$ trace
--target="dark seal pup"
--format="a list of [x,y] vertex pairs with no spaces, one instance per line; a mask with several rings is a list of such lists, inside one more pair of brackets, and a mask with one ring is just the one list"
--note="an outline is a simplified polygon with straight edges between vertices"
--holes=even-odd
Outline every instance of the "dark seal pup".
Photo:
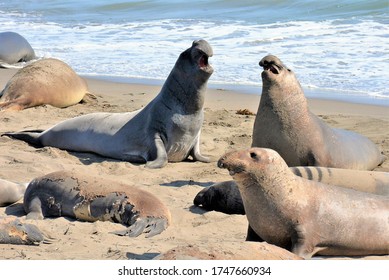
[[145,232],[147,237],[151,237],[164,231],[170,223],[171,217],[170,212],[166,206],[155,196],[148,192],[131,186],[103,178],[91,176],[75,172],[62,171],[58,171],[36,178],[29,183],[24,196],[24,208],[27,214],[27,219],[43,219],[43,217],[52,217],[65,216],[85,221],[108,221],[120,223],[129,226],[127,230],[115,233],[122,235],[128,235],[133,238]]
[[36,58],[34,50],[25,38],[19,34],[14,32],[0,32],[0,67],[9,68],[14,64],[21,62],[26,62]]
[[382,163],[385,159],[373,142],[362,135],[349,131],[330,127],[311,112],[308,107],[304,93],[294,73],[275,56],[269,55],[260,60],[259,65],[263,67],[262,78],[263,88],[259,106],[254,125],[252,147],[260,147],[274,149],[279,153],[289,166],[320,166],[351,169],[371,170]]
[[37,146],[50,146],[62,149],[83,152],[92,152],[104,156],[136,163],[145,163],[148,168],[161,168],[169,162],[177,162],[187,159],[190,155],[194,160],[209,162],[208,158],[201,155],[200,150],[200,134],[204,116],[203,108],[207,82],[213,71],[212,67],[208,62],[208,58],[214,54],[211,47],[205,40],[193,41],[192,46],[181,54],[160,92],[145,108],[134,112],[126,113],[94,113],[67,120],[43,132],[32,132],[6,133],[5,135],[26,141]]
[[231,175],[237,183],[242,197],[247,218],[252,229],[258,236],[267,242],[287,249],[306,259],[311,258],[314,254],[327,255],[355,256],[360,255],[383,255],[389,254],[389,197],[366,193],[340,187],[328,185],[302,178],[293,173],[278,153],[270,149],[252,148],[245,150],[227,153],[218,162],[219,167],[228,169]]

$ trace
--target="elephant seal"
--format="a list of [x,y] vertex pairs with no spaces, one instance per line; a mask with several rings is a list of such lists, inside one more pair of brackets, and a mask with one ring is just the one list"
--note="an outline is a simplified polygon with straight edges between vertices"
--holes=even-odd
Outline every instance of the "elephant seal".
[[[389,173],[385,172],[358,170],[320,167],[311,167],[306,166],[302,167],[290,167],[291,172],[300,177],[311,180],[327,184],[356,190],[364,192],[373,193],[379,195],[389,196]],[[201,206],[207,210],[214,210],[229,214],[245,214],[243,202],[236,182],[232,180],[218,183],[203,189],[194,197],[194,205]]]
[[0,179],[0,206],[2,207],[16,202],[22,198],[26,189],[25,185],[12,182],[6,180]]
[[263,89],[254,125],[252,147],[260,147],[274,149],[279,153],[289,166],[320,166],[351,169],[371,170],[382,163],[386,157],[382,155],[376,145],[366,137],[354,132],[329,127],[309,110],[304,93],[294,73],[275,56],[267,55],[258,64],[264,68],[262,75]]
[[19,34],[14,32],[0,32],[0,67],[6,68],[10,68],[14,64],[21,62],[26,62],[36,58],[34,50],[25,38]]
[[0,244],[30,245],[38,245],[41,243],[51,243],[51,239],[46,236],[34,225],[25,223],[23,223],[18,219],[14,217],[0,217]]
[[231,152],[224,155],[218,162],[219,168],[227,168],[238,185],[243,201],[245,212],[251,228],[258,236],[269,243],[289,250],[306,259],[310,259],[314,254],[351,256],[364,255],[384,255],[389,254],[389,197],[366,193],[313,181],[296,176],[288,167],[286,163],[275,150],[261,148],[252,148],[246,150]]
[[70,106],[79,103],[89,91],[85,80],[78,76],[69,65],[57,59],[49,58],[39,60],[32,63],[19,70],[15,74],[8,82],[0,95],[2,95],[0,99],[0,110],[21,110],[32,107],[46,104],[61,108]]
[[53,217],[66,216],[80,220],[93,222],[98,220],[116,222],[129,226],[124,232],[114,232],[120,235],[128,235],[132,238],[146,232],[146,237],[151,237],[164,231],[170,223],[171,217],[170,212],[166,206],[155,196],[148,192],[129,185],[124,184],[103,178],[100,178],[76,172],[64,171],[58,171],[36,178],[30,182],[25,192],[23,205],[28,219],[43,219],[43,217]]
[[148,168],[161,168],[169,162],[177,162],[187,159],[189,155],[195,160],[209,162],[208,158],[201,155],[199,146],[200,142],[200,134],[204,116],[203,107],[207,82],[213,71],[212,67],[208,62],[208,58],[213,55],[212,47],[204,40],[193,41],[192,46],[181,54],[158,95],[146,106],[141,110],[125,113],[93,113],[64,121],[45,131],[37,132],[5,133],[4,135],[23,140],[37,146],[50,146],[62,149],[83,152],[92,152],[104,156],[136,163],[145,163]]

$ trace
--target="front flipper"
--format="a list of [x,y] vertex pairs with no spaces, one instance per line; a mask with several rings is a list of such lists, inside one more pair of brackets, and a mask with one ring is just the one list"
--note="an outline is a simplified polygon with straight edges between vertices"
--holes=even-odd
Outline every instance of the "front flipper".
[[168,223],[166,219],[162,218],[148,217],[150,218],[141,218],[139,219],[132,225],[125,230],[112,232],[113,233],[122,236],[128,235],[130,237],[136,237],[143,233],[145,233],[146,238],[154,236],[160,233],[166,229],[168,225]]
[[191,151],[190,152],[191,157],[192,155],[193,160],[202,162],[209,163],[210,162],[210,158],[205,156],[201,155],[200,150],[200,136],[199,138],[200,132],[196,139],[195,143]]
[[167,155],[165,146],[160,136],[156,134],[154,142],[156,150],[156,159],[155,159],[152,161],[147,161],[145,167],[154,169],[155,168],[161,168],[163,167],[167,164],[168,160],[168,156]]

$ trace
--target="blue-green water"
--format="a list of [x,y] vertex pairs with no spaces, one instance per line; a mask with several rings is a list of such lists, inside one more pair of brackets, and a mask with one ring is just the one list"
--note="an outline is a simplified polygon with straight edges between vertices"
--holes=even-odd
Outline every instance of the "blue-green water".
[[327,96],[352,99],[370,98],[379,103],[389,103],[389,73],[388,69],[389,55],[389,1],[332,1],[298,1],[144,1],[12,1],[0,1],[0,31],[16,31],[26,37],[34,48],[38,56],[59,58],[67,62],[79,73],[84,75],[107,76],[122,79],[138,79],[161,82],[167,77],[180,52],[189,47],[194,39],[204,38],[214,47],[214,56],[210,61],[216,69],[210,80],[211,86],[251,88],[259,93],[261,84],[258,62],[262,57],[270,53],[278,56],[295,71],[302,85],[309,92],[316,92],[321,98]]

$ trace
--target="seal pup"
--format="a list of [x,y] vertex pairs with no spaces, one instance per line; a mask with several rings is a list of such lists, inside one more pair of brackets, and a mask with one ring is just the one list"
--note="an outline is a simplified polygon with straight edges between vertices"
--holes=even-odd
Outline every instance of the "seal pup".
[[45,131],[35,132],[5,133],[4,135],[23,140],[37,146],[50,146],[62,149],[83,152],[92,152],[103,156],[136,163],[145,163],[148,168],[161,168],[169,162],[177,162],[187,159],[189,155],[195,160],[209,163],[209,159],[200,153],[200,134],[204,116],[203,108],[207,82],[213,71],[212,67],[208,62],[208,58],[213,55],[212,47],[204,40],[193,41],[192,47],[182,52],[158,95],[146,106],[141,110],[125,113],[93,113],[64,121]]
[[26,186],[22,184],[16,183],[9,181],[1,179],[0,180],[0,207],[6,206],[10,204],[12,204],[16,202],[22,198],[26,189]]
[[120,223],[129,227],[123,231],[114,233],[121,235],[128,235],[131,237],[136,237],[145,232],[146,237],[151,237],[164,231],[170,223],[171,217],[170,212],[166,206],[155,196],[148,192],[135,187],[99,177],[91,176],[77,172],[63,171],[58,171],[33,179],[28,186],[25,193],[23,205],[28,219],[42,219],[45,217],[53,217],[66,216],[80,220],[93,222],[98,220],[103,221],[108,221]]
[[49,58],[39,60],[32,63],[19,70],[15,74],[8,82],[0,95],[0,110],[21,110],[32,107],[47,104],[55,107],[64,108],[79,103],[84,97],[88,93],[88,89],[86,81],[75,73],[71,67],[58,59]]
[[[306,166],[302,167],[289,167],[294,174],[303,178],[327,184],[356,190],[364,192],[373,193],[379,195],[389,196],[389,172],[344,169],[320,167],[311,167]],[[207,210],[214,210],[229,214],[245,214],[243,203],[238,187],[235,181],[231,180],[218,183],[203,189],[194,198],[194,204],[202,207]]]
[[283,64],[280,59],[272,55],[267,55],[258,63],[265,70],[261,73],[263,88],[259,106],[254,125],[252,147],[260,147],[274,149],[280,154],[289,166],[320,166],[351,169],[371,170],[382,163],[386,157],[382,155],[376,145],[366,137],[354,132],[332,128],[310,112],[304,93],[293,71]]
[[18,219],[14,217],[0,217],[0,244],[30,245],[38,245],[43,242],[44,243],[51,243],[51,239],[44,235],[36,226],[31,224],[23,223]]
[[258,236],[267,242],[287,249],[304,258],[309,260],[314,254],[351,256],[364,255],[384,255],[389,254],[389,197],[366,193],[313,181],[296,176],[288,167],[286,163],[276,151],[270,149],[252,148],[246,150],[231,152],[223,156],[218,162],[219,168],[227,168],[238,185],[242,197],[247,218],[252,229]]
[[19,34],[15,32],[0,32],[0,67],[5,68],[12,68],[12,64],[15,64],[21,62],[26,62],[36,58],[34,50],[25,38]]

